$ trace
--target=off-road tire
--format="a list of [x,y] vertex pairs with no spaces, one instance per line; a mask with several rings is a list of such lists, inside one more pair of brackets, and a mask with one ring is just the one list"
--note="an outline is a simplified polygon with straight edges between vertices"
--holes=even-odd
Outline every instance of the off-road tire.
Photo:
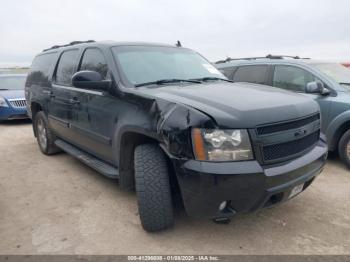
[[350,130],[347,130],[342,136],[338,144],[338,152],[341,159],[344,164],[346,165],[349,170],[350,168],[350,154],[348,154],[347,149],[349,143],[350,145]]
[[[33,123],[35,132],[39,147],[42,153],[46,155],[51,155],[57,153],[61,151],[54,143],[56,139],[56,137],[50,129],[49,124],[48,126],[48,121],[44,113],[45,112],[40,111],[39,112],[35,114]],[[42,131],[39,130],[39,126],[41,126],[42,124],[45,129],[46,145],[46,147],[40,140],[40,136]]]
[[163,230],[173,226],[174,222],[174,218],[172,200],[167,160],[162,150],[155,144],[144,144],[136,147],[134,153],[135,184],[138,202],[138,206],[141,223],[145,230],[151,232]]

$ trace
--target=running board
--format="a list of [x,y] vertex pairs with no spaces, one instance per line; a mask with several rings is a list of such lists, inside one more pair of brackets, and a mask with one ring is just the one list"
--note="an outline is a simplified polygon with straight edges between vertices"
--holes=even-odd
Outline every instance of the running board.
[[119,174],[118,169],[109,164],[106,163],[87,153],[68,143],[60,139],[55,141],[55,145],[67,153],[71,155],[103,175],[113,179],[117,179],[119,178]]

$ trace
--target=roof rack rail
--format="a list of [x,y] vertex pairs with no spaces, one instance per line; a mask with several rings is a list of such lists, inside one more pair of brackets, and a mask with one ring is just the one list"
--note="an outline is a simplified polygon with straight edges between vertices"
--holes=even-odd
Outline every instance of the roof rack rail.
[[269,55],[262,57],[255,57],[237,58],[232,58],[228,57],[224,60],[220,60],[214,63],[217,64],[224,63],[232,61],[243,60],[249,60],[266,59],[282,59],[286,58],[299,59],[311,59],[309,58],[302,58],[298,56],[279,55],[277,55],[267,54]]
[[94,40],[88,40],[86,41],[73,41],[68,44],[64,45],[55,45],[49,48],[43,50],[43,52],[46,51],[53,49],[57,49],[63,47],[71,46],[84,43],[92,43],[96,41]]

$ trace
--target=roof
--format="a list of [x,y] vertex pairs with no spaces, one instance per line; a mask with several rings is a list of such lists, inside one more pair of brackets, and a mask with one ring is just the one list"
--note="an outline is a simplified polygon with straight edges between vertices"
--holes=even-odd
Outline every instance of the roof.
[[87,41],[74,41],[68,44],[62,45],[55,45],[50,48],[44,49],[42,53],[51,52],[49,51],[57,50],[61,50],[73,47],[74,46],[79,46],[77,47],[86,46],[95,46],[95,47],[99,46],[103,47],[122,46],[156,46],[169,47],[180,48],[173,45],[172,45],[161,43],[141,42],[130,42],[124,41],[126,42],[120,41],[110,41],[112,40],[104,41],[99,41],[97,42],[93,40],[89,40]]
[[275,63],[284,64],[313,64],[330,63],[334,63],[330,61],[321,60],[309,59],[300,58],[296,59],[285,59],[277,58],[279,59],[271,58],[263,58],[251,59],[247,58],[249,59],[236,59],[226,62],[217,63],[215,66],[220,69],[220,68],[224,68],[234,66],[241,65],[262,64],[277,64]]

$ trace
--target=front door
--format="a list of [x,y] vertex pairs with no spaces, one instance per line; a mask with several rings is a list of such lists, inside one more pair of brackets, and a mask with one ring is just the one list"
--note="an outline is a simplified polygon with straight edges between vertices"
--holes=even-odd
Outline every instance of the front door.
[[297,92],[312,98],[318,103],[320,107],[322,120],[321,123],[321,130],[324,132],[330,120],[329,115],[332,99],[328,96],[323,96],[320,94],[309,94],[305,93],[306,85],[310,82],[317,81],[321,81],[315,76],[311,73],[301,68],[293,66],[285,65],[276,65],[273,76],[273,86],[292,91]]

